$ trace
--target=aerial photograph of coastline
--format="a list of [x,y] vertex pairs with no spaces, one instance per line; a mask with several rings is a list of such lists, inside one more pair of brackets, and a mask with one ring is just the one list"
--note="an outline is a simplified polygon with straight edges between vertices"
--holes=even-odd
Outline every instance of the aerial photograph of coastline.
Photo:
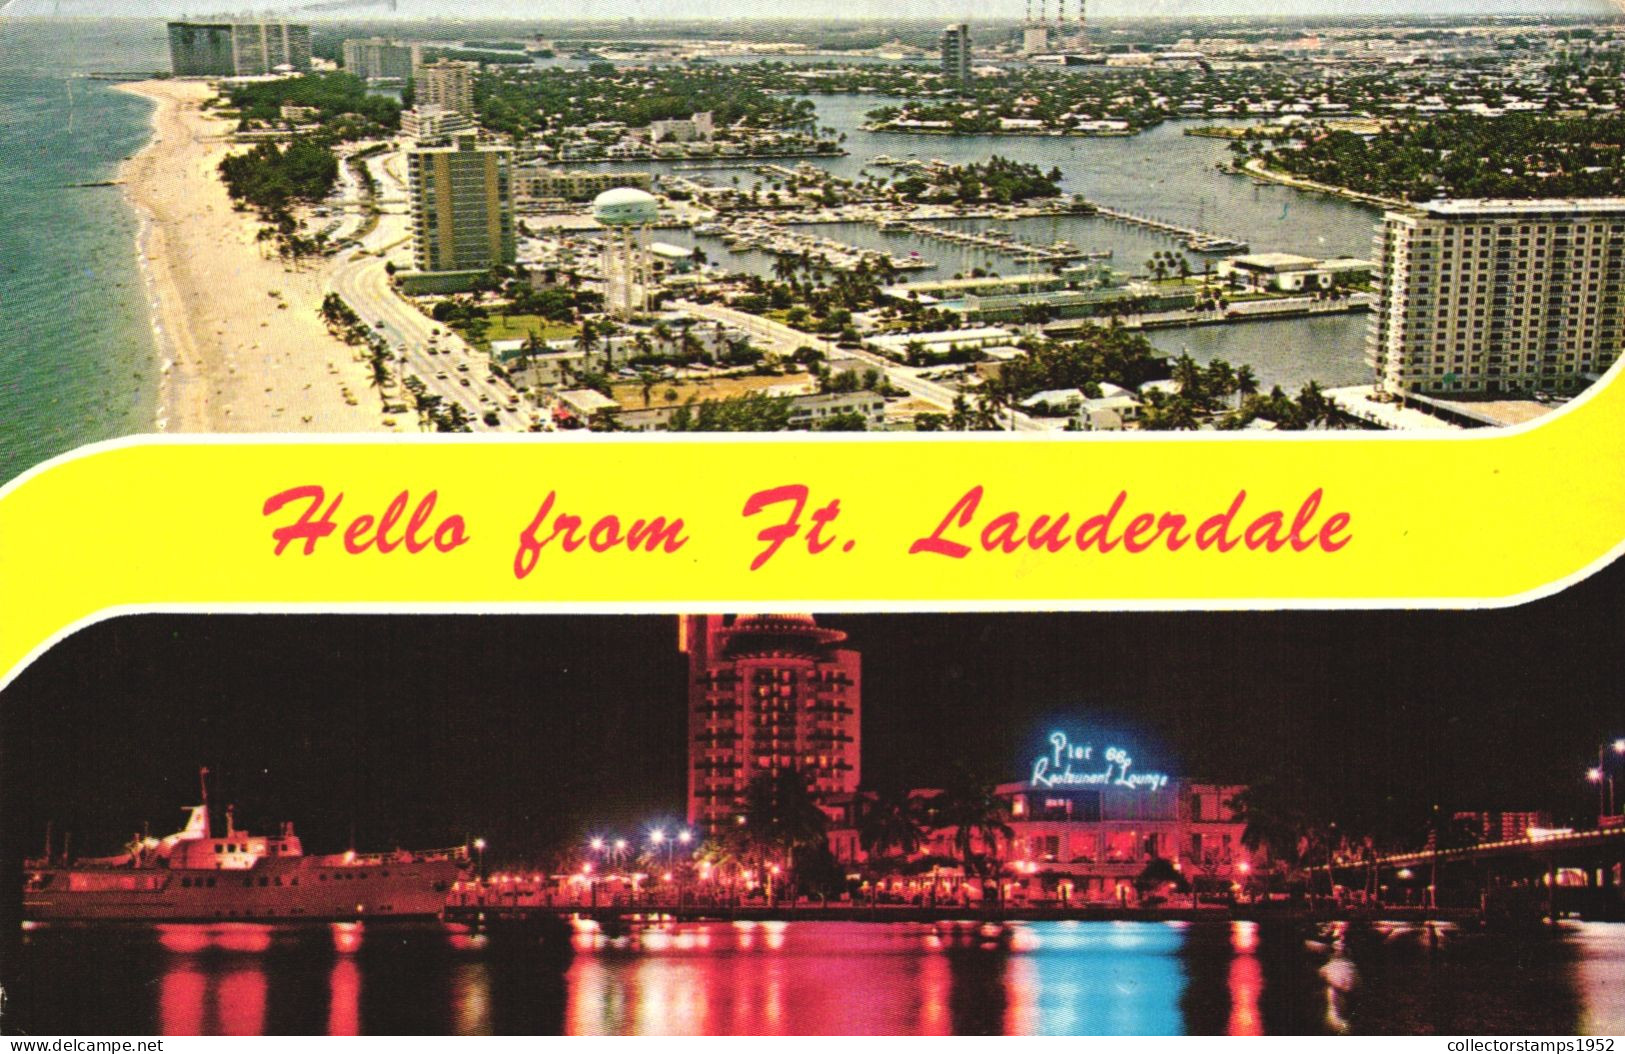
[[1504,612],[522,616],[137,616],[97,624],[56,646],[0,695],[1,972],[9,1034],[1263,1034],[1616,1035],[1625,1030],[1625,726],[1618,703],[1624,625],[1618,565],[1554,598]]
[[1445,432],[1538,420],[1604,374],[1625,338],[1625,119],[1619,112],[1625,32],[1616,4],[1584,1],[1487,5],[1162,3],[1158,6],[1030,0],[964,18],[944,7],[851,8],[776,21],[746,2],[726,11],[599,5],[572,19],[530,19],[496,2],[441,9],[424,0],[332,0],[211,15],[98,0],[11,0],[0,8],[0,210],[0,480],[88,441],[142,432],[1019,431],[1398,429]]

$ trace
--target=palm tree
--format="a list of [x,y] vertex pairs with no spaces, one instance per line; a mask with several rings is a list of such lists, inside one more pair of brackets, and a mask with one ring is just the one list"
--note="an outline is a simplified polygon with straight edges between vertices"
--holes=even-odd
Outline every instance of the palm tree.
[[1236,368],[1234,375],[1234,380],[1237,392],[1243,397],[1257,394],[1260,389],[1260,383],[1252,368],[1248,365],[1244,364]]
[[1338,427],[1341,422],[1335,403],[1324,395],[1324,391],[1316,381],[1310,381],[1300,392],[1298,401],[1303,427],[1326,426],[1324,427]]
[[530,329],[515,361],[516,370],[522,374],[528,370],[532,357],[543,350],[544,346],[537,331]]
[[655,371],[646,368],[638,370],[638,379],[643,402],[646,409],[651,403],[652,391],[661,378]]
[[787,768],[760,775],[747,787],[744,812],[744,831],[759,862],[766,868],[771,857],[782,854],[786,863],[785,870],[793,874],[797,850],[806,850],[825,843],[829,819],[816,803],[806,781],[799,772]]
[[863,809],[860,824],[860,843],[871,861],[889,856],[894,852],[906,859],[919,851],[923,840],[923,814],[918,802],[905,791],[891,789],[881,793]]
[[1271,778],[1255,782],[1226,803],[1244,825],[1241,842],[1250,851],[1264,850],[1271,859],[1286,866],[1292,872],[1299,872],[1323,855],[1326,843],[1321,824],[1317,823],[1306,804],[1306,793],[1303,787]]
[[1194,402],[1202,401],[1205,397],[1202,370],[1187,352],[1182,352],[1175,362],[1171,377],[1178,385],[1179,393],[1184,399]]
[[955,773],[948,786],[929,806],[932,825],[952,829],[954,848],[967,875],[974,872],[986,878],[995,873],[1000,855],[1000,839],[1009,840],[1014,831],[1006,821],[1009,814],[1007,802],[995,795],[993,783],[962,769]]
[[591,318],[583,318],[580,323],[580,330],[577,337],[577,348],[585,354],[590,353],[597,343],[598,333],[597,325]]

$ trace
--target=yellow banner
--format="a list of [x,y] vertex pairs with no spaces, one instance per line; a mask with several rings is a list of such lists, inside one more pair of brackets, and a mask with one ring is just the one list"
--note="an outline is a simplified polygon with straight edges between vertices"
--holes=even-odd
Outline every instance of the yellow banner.
[[758,437],[544,436],[358,439],[145,437],[88,448],[27,474],[0,492],[0,666],[11,673],[54,637],[101,614],[143,610],[736,610],[766,607],[820,610],[1344,606],[1453,606],[1512,603],[1562,586],[1613,556],[1625,531],[1625,389],[1606,383],[1537,426],[1443,437],[1364,432],[1273,435]]

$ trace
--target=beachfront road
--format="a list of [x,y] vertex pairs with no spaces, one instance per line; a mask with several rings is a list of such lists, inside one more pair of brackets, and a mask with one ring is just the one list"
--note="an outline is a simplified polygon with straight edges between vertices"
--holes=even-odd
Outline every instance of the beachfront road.
[[[737,326],[773,353],[789,358],[800,347],[811,346],[829,353],[828,342],[822,338],[807,334],[777,321],[721,305],[678,301],[676,306],[699,317]],[[890,383],[916,397],[949,411],[959,393],[958,388],[925,379],[890,359],[865,349],[842,349],[842,353],[870,364],[879,369]],[[1046,427],[1024,413],[1006,411],[1000,418],[1013,421],[1013,431],[1049,431]]]
[[[422,380],[428,393],[441,397],[445,405],[460,404],[467,413],[474,431],[528,431],[535,408],[522,402],[518,408],[508,406],[514,390],[490,375],[487,356],[468,345],[454,332],[422,314],[416,307],[399,296],[391,284],[384,256],[357,249],[344,258],[330,274],[327,287],[341,296],[361,318],[387,338],[397,359],[404,347],[405,363],[395,362],[395,370],[413,373]],[[483,421],[486,413],[495,413],[498,423],[493,426]]]

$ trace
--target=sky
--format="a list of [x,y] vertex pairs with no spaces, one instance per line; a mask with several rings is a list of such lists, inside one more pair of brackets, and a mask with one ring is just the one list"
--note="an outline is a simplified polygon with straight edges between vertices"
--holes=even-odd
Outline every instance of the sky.
[[[782,17],[790,10],[797,19],[979,20],[1020,18],[1025,0],[997,0],[991,3],[960,0],[805,0],[791,9],[757,0],[595,0],[563,10],[504,0],[396,0],[399,17],[507,17],[542,20],[548,17],[591,18],[692,18],[731,19],[746,16]],[[1396,15],[1498,13],[1596,15],[1619,10],[1611,0],[1198,0],[1089,0],[1091,17],[1151,17],[1195,20],[1203,17],[1278,16],[1390,17]],[[146,17],[166,17],[246,10],[297,10],[309,0],[270,3],[263,0],[0,0],[0,9],[12,14],[76,13]],[[341,15],[348,17],[384,10],[377,0],[359,0]]]
[[[52,649],[0,696],[0,814],[7,855],[40,850],[47,820],[75,833],[77,852],[112,852],[146,820],[165,834],[197,798],[196,768],[211,766],[217,804],[237,802],[240,820],[257,828],[294,819],[313,851],[364,848],[449,846],[482,834],[497,854],[522,855],[604,834],[678,822],[684,793],[685,665],[672,616],[490,617],[134,616],[90,627]],[[1602,738],[1625,735],[1625,568],[1616,566],[1552,599],[1495,612],[820,615],[821,622],[846,630],[863,656],[863,768],[868,785],[933,786],[957,763],[1001,780],[1021,779],[1051,729],[1126,747],[1142,769],[1230,782],[1299,777],[1318,803],[1338,811],[1391,810],[1397,823],[1439,803],[1444,809],[1550,807],[1580,815],[1595,799],[1583,776]]]

